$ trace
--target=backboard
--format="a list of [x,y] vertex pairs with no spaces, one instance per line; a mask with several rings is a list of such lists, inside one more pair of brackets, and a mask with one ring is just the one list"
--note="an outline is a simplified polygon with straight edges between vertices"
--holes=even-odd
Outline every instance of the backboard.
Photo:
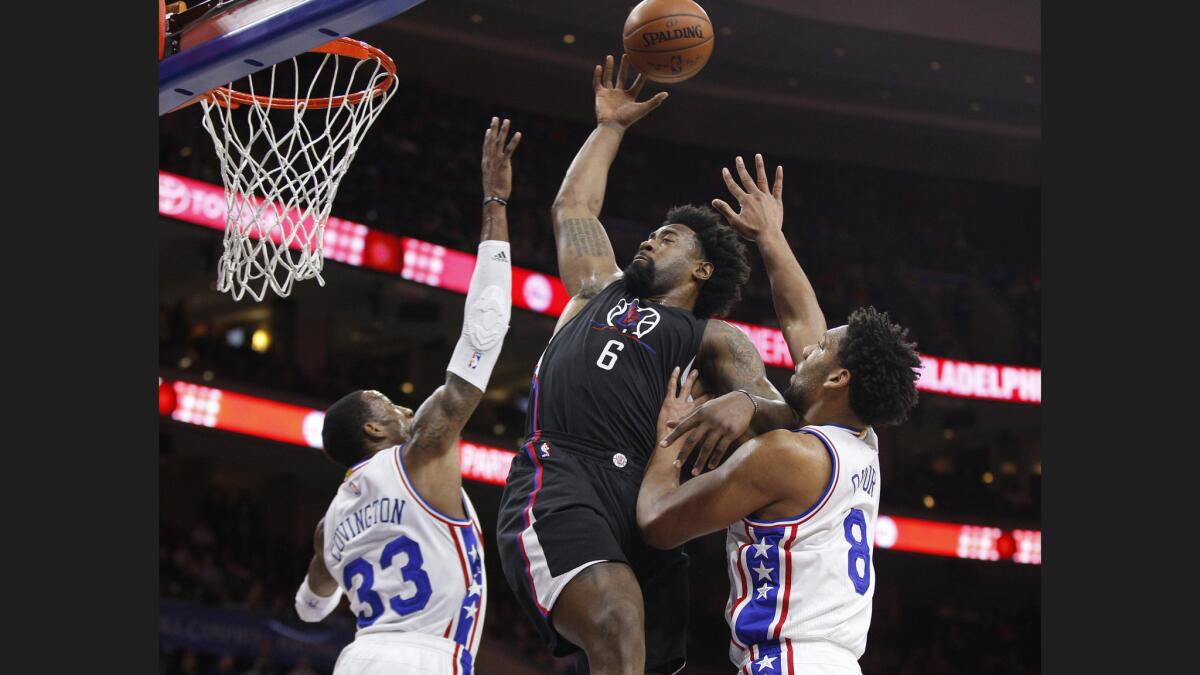
[[348,36],[400,14],[424,0],[208,0],[190,3],[187,10],[172,17],[171,25],[180,27],[168,35],[166,55],[159,63],[159,114],[164,114],[208,91],[343,36]]

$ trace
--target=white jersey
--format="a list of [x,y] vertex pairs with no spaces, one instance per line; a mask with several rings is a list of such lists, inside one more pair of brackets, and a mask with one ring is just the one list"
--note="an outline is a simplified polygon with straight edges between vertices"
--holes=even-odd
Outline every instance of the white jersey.
[[481,533],[476,514],[464,490],[462,496],[466,519],[453,518],[437,511],[417,493],[405,471],[401,446],[379,452],[350,469],[328,508],[324,522],[324,562],[343,589],[357,618],[357,635],[390,631],[422,633],[454,641],[453,662],[445,671],[466,675],[473,672],[473,660],[481,638],[486,606],[486,580]]
[[727,528],[726,552],[730,582],[730,595],[725,614],[732,633],[730,657],[743,673],[791,675],[796,664],[811,662],[804,650],[820,651],[826,664],[831,653],[836,662],[854,670],[865,649],[872,608],[875,577],[872,562],[875,526],[880,496],[878,438],[870,427],[859,432],[838,425],[807,426],[797,431],[820,438],[830,455],[833,471],[823,497],[806,512],[788,520],[764,521],[746,518]]

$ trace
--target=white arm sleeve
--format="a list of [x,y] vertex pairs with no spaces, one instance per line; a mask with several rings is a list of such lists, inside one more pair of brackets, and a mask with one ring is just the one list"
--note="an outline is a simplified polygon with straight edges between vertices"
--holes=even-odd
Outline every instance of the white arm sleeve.
[[511,312],[511,292],[512,280],[510,243],[505,241],[488,240],[479,244],[477,261],[472,277],[465,305],[463,330],[447,370],[484,392],[501,350],[503,339],[508,329]]
[[295,606],[298,616],[306,622],[319,622],[327,616],[337,607],[343,594],[342,588],[339,586],[331,596],[325,597],[320,596],[311,590],[308,583],[308,576],[306,576],[297,592],[295,599]]

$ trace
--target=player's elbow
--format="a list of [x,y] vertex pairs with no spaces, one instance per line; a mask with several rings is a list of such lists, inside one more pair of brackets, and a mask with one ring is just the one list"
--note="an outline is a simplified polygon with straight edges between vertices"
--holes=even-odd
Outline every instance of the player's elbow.
[[656,549],[667,550],[676,547],[683,543],[673,531],[670,522],[669,514],[665,513],[662,509],[654,507],[639,500],[637,512],[637,522],[643,541],[648,545]]
[[590,199],[572,189],[565,188],[556,195],[551,207],[552,222],[557,226],[568,219],[577,218],[590,218],[598,215],[601,204],[600,200]]

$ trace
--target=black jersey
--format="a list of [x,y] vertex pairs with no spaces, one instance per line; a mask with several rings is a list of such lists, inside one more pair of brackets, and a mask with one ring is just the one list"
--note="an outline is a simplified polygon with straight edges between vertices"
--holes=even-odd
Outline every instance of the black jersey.
[[552,338],[535,369],[527,427],[528,439],[541,438],[579,444],[589,447],[623,452],[636,463],[644,466],[656,441],[656,421],[665,396],[667,379],[677,365],[683,374],[692,367],[707,323],[686,310],[645,301],[628,292],[623,278],[608,285]]

